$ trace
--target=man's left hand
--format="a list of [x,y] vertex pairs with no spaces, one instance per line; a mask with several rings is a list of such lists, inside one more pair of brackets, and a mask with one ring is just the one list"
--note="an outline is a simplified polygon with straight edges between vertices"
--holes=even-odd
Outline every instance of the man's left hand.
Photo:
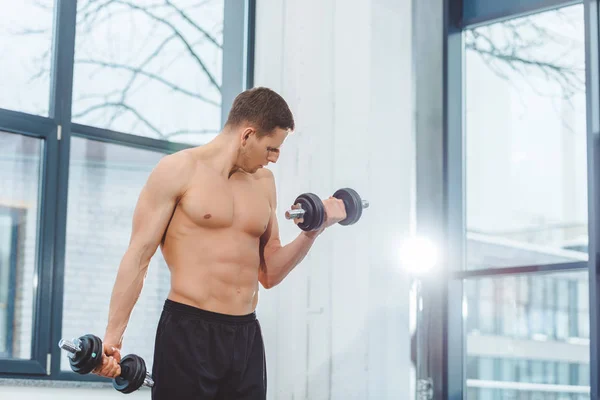
[[322,229],[324,229],[337,223],[345,219],[347,216],[343,200],[335,198],[332,196],[324,200],[323,203],[325,210],[325,220],[323,224]]

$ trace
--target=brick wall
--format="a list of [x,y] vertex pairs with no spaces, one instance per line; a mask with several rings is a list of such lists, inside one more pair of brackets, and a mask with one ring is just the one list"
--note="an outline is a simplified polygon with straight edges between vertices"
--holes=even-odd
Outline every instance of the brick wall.
[[[140,191],[148,175],[162,154],[122,148],[108,144],[108,162],[81,160],[75,146],[69,173],[67,232],[65,263],[65,285],[63,315],[63,337],[71,338],[92,332],[102,338],[106,325],[110,295],[119,264],[128,244],[133,211]],[[33,289],[37,231],[39,184],[39,160],[35,158],[11,157],[4,156],[0,161],[0,200],[2,204],[24,207],[26,214],[19,231],[19,255],[17,263],[18,275],[16,293],[13,354],[19,358],[28,358],[30,354],[33,302]],[[169,285],[169,274],[159,249],[152,260],[141,296],[133,312],[125,337],[124,353],[135,352],[142,356],[151,365],[155,329]],[[67,357],[62,357],[61,369],[69,370]],[[114,157],[116,152],[123,154],[125,150],[127,157]]]

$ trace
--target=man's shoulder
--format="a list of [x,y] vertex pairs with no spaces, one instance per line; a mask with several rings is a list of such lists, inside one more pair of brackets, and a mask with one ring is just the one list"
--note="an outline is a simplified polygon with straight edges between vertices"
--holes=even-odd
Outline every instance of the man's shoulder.
[[259,168],[254,175],[256,179],[263,179],[274,180],[274,176],[272,171],[270,169],[266,168]]
[[175,190],[181,191],[189,182],[195,168],[195,164],[193,156],[184,150],[178,152],[166,155],[161,158],[155,166],[151,177],[152,181],[171,187]]
[[276,195],[275,179],[272,171],[267,168],[262,168],[255,172],[254,177],[261,184],[264,189],[268,194],[269,198],[275,199]]
[[191,149],[185,149],[169,154],[165,155],[161,160],[161,162],[172,164],[191,165],[194,160],[194,158],[190,150]]
[[194,167],[195,162],[193,157],[188,150],[182,150],[177,152],[163,156],[159,161],[156,166],[156,170],[161,170],[169,175],[176,175],[184,173]]
[[273,172],[267,168],[262,168],[258,170],[253,174],[255,180],[263,184],[270,191],[275,191],[275,180]]

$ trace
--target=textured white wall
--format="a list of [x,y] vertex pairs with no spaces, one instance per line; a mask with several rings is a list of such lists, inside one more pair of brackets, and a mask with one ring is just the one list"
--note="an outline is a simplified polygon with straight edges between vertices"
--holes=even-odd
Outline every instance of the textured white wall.
[[[295,114],[298,129],[284,144],[280,160],[273,169],[277,179],[280,216],[299,194],[309,190],[323,197],[330,195],[339,187],[352,186],[372,203],[357,225],[348,227],[336,226],[322,236],[304,262],[278,288],[262,293],[259,312],[266,337],[270,399],[376,399],[409,398],[408,281],[398,268],[396,251],[400,238],[408,232],[412,213],[411,200],[413,184],[413,121],[411,71],[411,1],[339,0],[320,1],[262,0],[258,2],[255,86],[267,86],[279,91],[289,102]],[[298,232],[294,225],[282,219],[281,230],[283,241],[292,240]]]

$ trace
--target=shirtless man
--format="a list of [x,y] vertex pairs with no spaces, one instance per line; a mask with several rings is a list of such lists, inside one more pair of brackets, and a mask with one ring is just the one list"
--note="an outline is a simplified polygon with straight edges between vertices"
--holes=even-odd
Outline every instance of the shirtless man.
[[160,246],[171,275],[171,286],[157,327],[152,374],[155,382],[151,397],[156,400],[209,399],[266,399],[265,355],[260,326],[255,314],[258,298],[258,282],[267,289],[279,284],[303,259],[321,232],[346,217],[343,201],[332,198],[325,199],[326,221],[318,232],[302,232],[285,247],[280,241],[276,211],[277,199],[273,175],[265,166],[279,158],[281,146],[294,125],[293,115],[282,97],[267,88],[255,88],[239,94],[235,99],[223,130],[208,144],[166,156],[155,167],[142,190],[135,209],[129,246],[121,261],[112,293],[105,337],[103,364],[94,373],[111,378],[119,376],[123,336],[133,308],[140,294],[150,260]]

